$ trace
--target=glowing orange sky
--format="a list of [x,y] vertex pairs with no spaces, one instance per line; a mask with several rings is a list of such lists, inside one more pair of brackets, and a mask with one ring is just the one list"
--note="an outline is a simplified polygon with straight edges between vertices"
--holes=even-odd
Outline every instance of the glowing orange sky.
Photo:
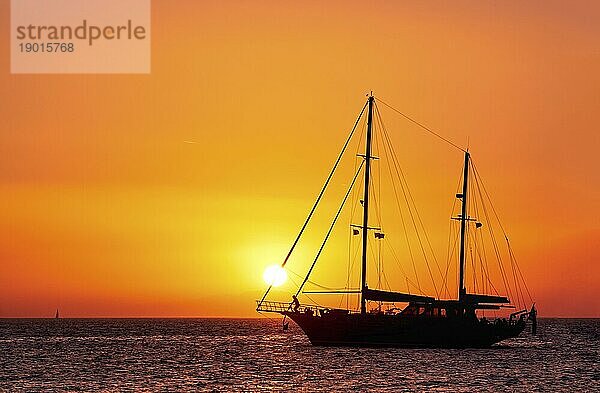
[[[49,316],[59,306],[64,316],[255,316],[254,300],[264,289],[262,270],[285,255],[369,90],[460,144],[468,143],[507,227],[523,271],[543,316],[600,316],[600,72],[600,5],[596,2],[437,2],[244,2],[154,1],[152,5],[152,71],[150,75],[10,75],[9,70],[9,30],[5,27],[0,35],[0,145],[0,317]],[[434,138],[386,114],[422,209],[426,223],[440,218],[453,194],[428,196],[431,185],[455,185],[463,157]],[[0,4],[2,26],[9,24],[9,1]],[[434,221],[431,230],[448,230]]]

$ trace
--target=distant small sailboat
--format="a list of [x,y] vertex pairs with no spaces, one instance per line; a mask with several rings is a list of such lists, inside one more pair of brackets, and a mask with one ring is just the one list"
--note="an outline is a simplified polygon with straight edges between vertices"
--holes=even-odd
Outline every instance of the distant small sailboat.
[[[445,273],[438,267],[442,282],[437,283],[429,269],[436,295],[414,294],[414,288],[421,292],[418,278],[409,286],[410,277],[405,274],[407,290],[403,292],[384,287],[384,283],[389,285],[381,267],[381,250],[378,259],[375,253],[381,249],[381,242],[387,241],[381,224],[380,211],[376,211],[377,225],[369,224],[370,196],[377,209],[380,204],[370,182],[372,161],[380,158],[373,155],[372,146],[376,120],[378,120],[379,143],[385,144],[383,151],[395,167],[401,191],[409,189],[404,184],[392,146],[375,103],[375,97],[370,94],[323,188],[281,267],[285,267],[332,177],[360,120],[367,108],[365,153],[356,155],[363,159],[322,244],[304,279],[289,303],[266,300],[270,287],[258,302],[256,311],[278,313],[284,316],[284,331],[288,325],[285,319],[290,318],[305,332],[312,344],[337,346],[350,345],[417,347],[486,347],[506,339],[518,336],[530,320],[534,334],[537,326],[535,305],[528,310],[521,286],[525,286],[526,294],[532,299],[514,259],[507,235],[503,233],[510,255],[510,265],[505,269],[502,264],[498,244],[491,230],[491,225],[487,226],[506,292],[512,292],[512,302],[506,294],[498,293],[489,276],[489,264],[483,260],[486,254],[482,244],[482,221],[469,213],[477,213],[489,223],[496,214],[492,207],[484,207],[490,201],[467,150],[461,148],[380,100],[385,105],[463,152],[462,188],[456,193],[461,209],[451,219],[460,223],[460,229],[451,249]],[[351,224],[352,236],[362,235],[362,250],[359,289],[349,287],[350,270],[348,266],[347,286],[339,290],[314,283],[318,291],[303,290],[317,261],[362,169],[364,176],[363,196],[359,203],[362,210],[362,224]],[[297,298],[302,294],[321,295],[332,294],[359,295],[359,309],[337,307],[326,307],[311,300],[313,304],[301,304]],[[447,287],[449,267],[457,242],[459,247],[458,264],[458,286],[456,295],[452,296]],[[515,309],[517,305],[521,308],[510,314],[510,319],[498,318],[489,321],[476,313],[507,308]],[[367,260],[379,262],[375,289],[367,286]],[[472,284],[467,292],[466,270],[469,264],[472,268]],[[415,230],[419,230],[412,215],[414,202],[405,196]],[[418,242],[429,267],[421,239],[417,233]],[[411,260],[410,243],[406,236],[408,252]],[[469,188],[474,179],[476,189]],[[390,176],[395,179],[390,165]],[[487,211],[494,213],[491,219]],[[393,185],[394,195],[397,188]],[[444,298],[443,288],[447,293]]]
[[60,318],[59,315],[59,310],[57,307],[56,311],[54,319],[55,317],[55,319],[59,319]]

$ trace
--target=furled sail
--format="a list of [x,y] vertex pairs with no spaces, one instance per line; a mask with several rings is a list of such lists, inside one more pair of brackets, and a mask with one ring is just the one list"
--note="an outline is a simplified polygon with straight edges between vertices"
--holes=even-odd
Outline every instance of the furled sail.
[[408,294],[399,292],[394,292],[378,290],[371,289],[365,288],[363,292],[363,297],[368,300],[376,301],[395,302],[408,302],[431,303],[435,300],[433,297]]
[[488,303],[492,304],[496,303],[507,304],[511,301],[506,297],[481,294],[464,294],[464,298],[467,303],[475,303],[473,304],[482,303]]

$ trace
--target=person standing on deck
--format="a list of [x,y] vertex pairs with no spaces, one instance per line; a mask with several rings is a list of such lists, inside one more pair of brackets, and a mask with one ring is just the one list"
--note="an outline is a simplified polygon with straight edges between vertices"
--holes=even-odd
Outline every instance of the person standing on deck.
[[292,295],[293,301],[293,311],[296,312],[297,312],[299,307],[300,307],[300,304],[298,300],[296,295]]

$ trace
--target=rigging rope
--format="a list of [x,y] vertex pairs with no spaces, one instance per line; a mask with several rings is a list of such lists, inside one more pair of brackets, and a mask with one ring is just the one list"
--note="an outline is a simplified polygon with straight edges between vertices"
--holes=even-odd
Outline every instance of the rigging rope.
[[[337,291],[348,290],[351,288],[346,287],[342,288],[338,288],[328,287],[311,280],[307,280],[307,283],[311,284],[315,286],[320,289],[331,291]],[[286,270],[291,273],[298,278],[302,280],[303,276],[288,268]],[[293,285],[296,285],[295,281]]]
[[404,270],[397,255],[390,242],[389,242],[384,238],[385,243],[389,248],[394,259],[397,263],[403,276],[405,277],[407,284],[407,289],[410,294],[410,288],[408,284],[410,284],[415,288],[418,290],[421,295],[424,295],[424,293],[421,289],[418,283],[418,280],[416,284],[411,280]]
[[[443,284],[447,291],[448,296],[450,296],[447,284],[448,282],[448,277],[451,261],[458,242],[458,230],[454,237],[454,242],[452,242],[452,234],[454,226],[452,220],[449,220],[448,242],[447,253],[447,258],[445,272],[443,276]],[[450,211],[450,217],[453,217],[455,208],[457,204],[457,198],[454,197],[452,207]],[[455,193],[458,194],[460,190],[461,186],[462,168],[461,169],[459,179]]]
[[306,276],[302,283],[299,287],[295,295],[297,297],[306,283],[320,255],[323,250],[330,235],[344,206],[347,199],[350,194],[356,180],[361,171],[365,161],[363,161],[360,166],[358,170],[354,176],[349,188],[345,195],[341,204],[337,212],[321,246],[311,266],[308,271]]
[[[362,108],[358,117],[344,145],[334,164],[332,169],[315,202],[300,231],[297,236],[287,255],[281,265],[282,269],[285,266],[299,241],[310,220],[326,189],[337,168],[340,161],[352,137],[368,103],[368,100]],[[265,299],[272,288],[271,284],[258,304],[257,308],[260,308]]]
[[[408,235],[408,232],[400,204],[400,200],[396,186],[395,182],[393,180],[393,176],[390,164],[391,160],[386,160],[390,177],[392,180],[392,187],[394,192],[396,203],[401,220],[402,225],[405,238],[414,273],[415,273],[415,279],[417,283],[416,288],[422,293],[416,269],[416,266],[412,249]],[[387,153],[387,145],[384,144],[384,151],[386,155],[390,155],[390,157],[392,153]]]
[[[415,213],[423,231],[433,257],[441,276],[441,270],[438,263],[430,243],[423,224],[417,209],[409,187],[403,172],[397,160],[393,146],[385,128],[386,127],[382,127],[387,144],[390,152],[391,160],[394,165],[400,184],[403,195],[408,208],[409,215],[411,219],[419,244],[422,253],[437,297],[439,298],[439,292],[435,283],[435,280],[433,276],[423,244],[420,233],[413,214],[413,210],[414,208]],[[376,112],[381,122],[381,118],[376,104],[375,103]],[[413,208],[411,209],[411,201]]]
[[[496,257],[500,270],[504,286],[506,291],[511,298],[512,296],[512,290],[510,285],[510,281],[507,277],[507,275],[503,264],[501,255],[496,239],[492,230],[492,222],[489,217],[487,209],[485,203],[482,207],[486,220],[488,223],[487,227]],[[479,187],[479,181],[476,170],[474,170],[475,174],[474,178],[477,185],[477,189],[481,200],[484,200],[481,191],[481,187]],[[471,164],[474,169],[474,165],[473,165],[471,160]]]
[[522,282],[525,288],[527,294],[531,303],[532,301],[533,303],[533,299],[531,295],[527,285],[525,281],[519,266],[517,262],[511,247],[508,237],[506,239],[508,246],[509,252],[511,256],[515,261],[515,265],[517,269],[520,276]]
[[[513,278],[514,292],[514,298],[517,305],[525,307],[525,298],[522,287],[523,285],[530,301],[533,302],[533,300],[511,247],[508,237],[483,181],[473,161],[470,162],[472,166],[480,199],[482,203],[486,219],[490,223],[489,228],[491,224],[485,205],[485,200],[489,203],[496,221],[506,241]],[[508,273],[504,267],[502,261],[495,238],[490,229],[490,234],[499,264],[500,270],[505,287],[512,298],[513,292],[510,284],[510,280],[507,276]],[[488,275],[488,281],[493,285],[489,279],[489,272]]]
[[[346,287],[349,288],[352,277],[352,269],[356,261],[356,257],[360,248],[360,244],[358,245],[353,258],[352,255],[352,250],[353,232],[349,231],[348,252],[348,261],[347,268]],[[353,188],[351,196],[351,212],[350,212],[348,225],[351,227],[353,220],[354,214],[356,210],[359,198],[360,192],[357,192],[357,188]],[[367,126],[367,119],[365,116],[358,138],[358,142],[356,147],[355,156],[359,157],[359,152]],[[346,299],[346,309],[349,309],[350,294],[347,294],[341,297]],[[357,167],[357,161],[354,160],[353,172],[355,172]]]
[[447,139],[443,137],[439,134],[423,124],[419,122],[397,109],[388,104],[379,97],[376,97],[377,100],[392,110],[396,112],[408,120],[413,123],[432,134],[457,149],[463,152],[467,151],[454,143]]

